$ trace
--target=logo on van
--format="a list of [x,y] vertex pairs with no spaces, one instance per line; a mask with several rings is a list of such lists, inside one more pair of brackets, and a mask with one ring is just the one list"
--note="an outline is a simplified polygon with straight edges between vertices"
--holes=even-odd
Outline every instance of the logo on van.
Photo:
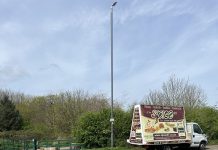
[[171,110],[152,110],[151,118],[156,119],[154,118],[161,119],[173,119],[174,115],[173,111]]

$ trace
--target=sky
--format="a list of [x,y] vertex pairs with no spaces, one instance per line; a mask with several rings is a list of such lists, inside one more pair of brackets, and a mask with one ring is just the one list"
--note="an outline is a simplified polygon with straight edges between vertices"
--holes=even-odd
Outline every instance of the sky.
[[[65,91],[83,90],[93,94],[98,93],[102,93],[109,97],[111,92],[110,63],[110,8],[113,0],[0,0],[0,88],[24,93],[30,95],[43,95]],[[184,78],[202,88],[207,96],[207,103],[212,106],[218,103],[218,0],[118,0],[117,5],[113,9],[114,30],[114,100],[124,104],[139,103],[150,90],[161,89],[161,85],[173,75],[179,78]]]

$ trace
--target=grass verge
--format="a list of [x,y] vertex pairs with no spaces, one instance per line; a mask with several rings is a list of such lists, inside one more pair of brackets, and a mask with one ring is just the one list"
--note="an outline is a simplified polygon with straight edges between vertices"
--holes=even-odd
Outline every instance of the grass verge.
[[212,145],[218,145],[218,139],[216,140],[209,140],[209,143],[207,144]]
[[[113,148],[113,150],[145,150],[145,148],[133,147],[117,147]],[[101,148],[91,149],[89,150],[111,150],[111,148],[109,147],[105,148]]]

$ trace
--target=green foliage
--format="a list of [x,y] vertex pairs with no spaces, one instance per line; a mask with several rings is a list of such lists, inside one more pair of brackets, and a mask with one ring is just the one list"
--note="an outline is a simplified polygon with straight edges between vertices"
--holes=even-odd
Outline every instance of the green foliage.
[[26,130],[20,130],[16,131],[8,131],[0,132],[0,138],[11,139],[32,139],[30,140],[35,139],[43,139],[44,137],[43,133],[38,132],[34,131]]
[[[90,148],[97,147],[105,147],[110,145],[111,128],[109,120],[110,118],[110,109],[105,109],[99,112],[91,112],[87,113],[80,117],[77,123],[77,127],[73,130],[73,135],[77,137],[78,141],[84,143],[86,147]],[[114,144],[117,146],[122,145],[127,142],[126,141],[127,137],[128,139],[131,122],[130,113],[124,111],[120,109],[115,109],[114,112],[114,116],[115,120],[114,125],[114,138],[116,139]]]
[[209,145],[218,145],[218,139],[214,140],[209,140]]
[[116,109],[118,110],[115,110],[115,120],[114,127],[115,141],[115,145],[118,146],[126,146],[127,144],[126,140],[129,138],[131,125],[132,115],[132,111],[128,110],[130,111],[124,111],[120,109]]
[[[40,139],[47,138],[51,139],[64,138],[75,137],[79,140],[77,142],[85,143],[87,147],[93,148],[94,147],[110,147],[110,139],[111,125],[109,120],[110,118],[110,113],[109,104],[107,98],[102,95],[90,95],[82,91],[64,92],[53,95],[39,96],[34,97],[8,91],[0,91],[0,130],[5,132],[0,132],[0,137],[27,138],[34,138]],[[197,122],[201,126],[203,130],[209,137],[209,141],[217,141],[218,137],[218,112],[217,108],[209,107],[200,103],[195,104],[195,103],[190,96],[190,100],[185,101],[186,115],[187,121]],[[128,111],[124,111],[116,103],[114,111],[114,116],[115,120],[114,125],[114,142],[115,146],[126,146],[126,139],[128,139],[131,125],[132,110],[133,106]],[[23,130],[16,131],[6,131],[9,130],[17,130],[22,128]],[[191,105],[196,107],[190,107],[189,103],[190,101]],[[175,100],[175,105],[177,104]]]
[[9,100],[9,96],[7,95],[4,95],[0,96],[0,98],[0,129],[1,133],[2,131],[17,130],[21,129],[22,125],[22,119],[20,114],[19,111],[16,110],[15,105],[11,102],[13,101]]
[[207,134],[208,138],[214,140],[214,139],[218,139],[218,110],[216,108],[210,107],[200,107],[202,108],[197,108],[190,110],[186,110],[186,117],[187,121],[192,122],[197,122],[201,127],[203,131]]
[[82,91],[75,91],[73,92],[66,92],[53,95],[41,96],[30,97],[23,100],[16,104],[17,109],[20,111],[24,119],[24,129],[32,131],[38,133],[44,133],[44,137],[50,136],[48,137],[55,138],[62,137],[66,138],[71,136],[71,131],[74,126],[76,121],[83,113],[88,112],[93,112],[101,110],[104,108],[108,108],[109,105],[107,99],[102,95],[90,95]]
[[[93,147],[103,147],[108,145],[110,134],[110,130],[109,126],[110,126],[109,118],[110,114],[108,110],[104,110],[100,112],[90,112],[85,114],[79,119],[77,123],[77,127],[73,131],[79,142],[83,142],[85,145],[85,146],[90,148]],[[105,119],[106,118],[108,119]]]
[[[145,148],[142,148],[138,146],[136,147],[114,147],[113,150],[145,150]],[[110,150],[112,149],[109,147],[105,147],[107,148],[94,148],[89,150]],[[88,150],[90,149],[86,149]]]

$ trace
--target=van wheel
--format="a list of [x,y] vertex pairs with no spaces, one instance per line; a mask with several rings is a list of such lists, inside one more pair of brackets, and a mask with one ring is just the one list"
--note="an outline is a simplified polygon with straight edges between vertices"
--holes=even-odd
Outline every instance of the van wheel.
[[202,142],[201,142],[199,146],[199,150],[205,150],[206,148],[206,144]]
[[170,146],[164,146],[164,150],[172,150],[172,147]]

